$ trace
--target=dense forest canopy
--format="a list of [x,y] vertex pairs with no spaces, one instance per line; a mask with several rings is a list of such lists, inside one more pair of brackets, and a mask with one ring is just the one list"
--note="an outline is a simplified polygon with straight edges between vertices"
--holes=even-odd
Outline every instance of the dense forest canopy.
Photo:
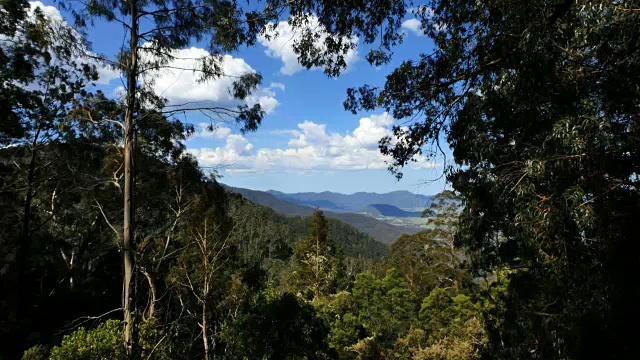
[[[0,2],[0,142],[0,359],[183,359],[531,359],[634,358],[639,319],[640,281],[634,274],[640,263],[640,247],[634,220],[640,216],[638,183],[640,96],[640,1],[593,0],[474,1],[436,0],[418,4],[399,0],[313,1],[126,0],[56,1],[69,18],[69,25],[22,0]],[[188,116],[193,112],[237,123],[243,132],[258,130],[266,111],[258,104],[174,106],[154,90],[146,73],[168,67],[178,49],[205,42],[209,51],[195,69],[203,83],[227,76],[220,65],[225,52],[254,45],[259,36],[274,36],[272,22],[284,19],[302,34],[292,47],[302,67],[321,67],[328,76],[340,76],[355,37],[368,48],[366,59],[373,66],[387,64],[406,35],[401,25],[406,15],[415,16],[426,41],[432,41],[436,50],[402,62],[380,86],[357,84],[346,92],[345,108],[353,112],[383,109],[402,122],[393,125],[393,134],[380,139],[380,151],[394,160],[389,168],[398,178],[417,155],[436,156],[453,152],[444,172],[451,188],[431,198],[422,214],[429,229],[397,238],[389,247],[321,211],[290,218],[250,201],[219,184],[216,172],[202,169],[184,143],[196,131]],[[127,36],[119,53],[95,54],[84,35],[100,20],[122,26]],[[105,67],[121,74],[125,87],[118,97],[103,92],[94,84]],[[230,91],[235,99],[247,99],[263,79],[255,72],[234,78]],[[309,27],[311,16],[322,26]]]

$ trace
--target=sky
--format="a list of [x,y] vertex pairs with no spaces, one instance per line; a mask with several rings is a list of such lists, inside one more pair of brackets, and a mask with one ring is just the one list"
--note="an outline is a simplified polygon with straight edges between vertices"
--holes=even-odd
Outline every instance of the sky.
[[[423,194],[434,194],[445,189],[446,185],[442,179],[443,159],[429,160],[419,156],[416,162],[403,170],[404,176],[400,182],[387,170],[386,158],[378,152],[378,142],[383,136],[391,134],[389,129],[397,120],[381,110],[354,115],[343,108],[347,88],[366,84],[383,86],[386,76],[404,60],[416,59],[420,53],[429,53],[433,46],[430,40],[422,34],[419,21],[409,14],[402,25],[406,34],[403,44],[394,49],[394,56],[390,63],[380,67],[370,66],[364,58],[367,50],[359,39],[350,39],[357,43],[357,48],[346,55],[347,69],[338,78],[329,78],[319,69],[305,69],[298,62],[292,48],[293,40],[298,36],[285,21],[276,24],[280,37],[271,40],[259,37],[255,46],[224,55],[223,63],[224,73],[237,75],[249,72],[259,72],[263,78],[262,85],[244,101],[250,105],[258,103],[267,111],[262,124],[256,132],[241,134],[239,127],[231,123],[216,123],[214,131],[207,131],[210,119],[194,113],[179,118],[194,125],[197,132],[185,142],[189,152],[194,155],[204,169],[217,169],[223,183],[233,186],[261,190],[273,189],[285,192],[330,191],[349,193],[361,191],[381,193],[402,190]],[[168,69],[154,75],[153,89],[169,100],[169,105],[195,101],[208,102],[227,106],[238,104],[227,92],[233,79],[226,78],[204,83],[198,82],[197,74],[191,71]],[[125,33],[117,23],[98,22],[84,31],[94,52],[112,56],[120,50]],[[177,60],[172,66],[176,68],[194,68],[193,59],[209,55],[202,44],[194,43],[190,48],[176,49]],[[107,94],[117,96],[122,89],[122,78],[102,66],[97,86]],[[47,16],[70,20],[69,15],[56,9],[53,1],[31,2],[32,7],[41,7]]]

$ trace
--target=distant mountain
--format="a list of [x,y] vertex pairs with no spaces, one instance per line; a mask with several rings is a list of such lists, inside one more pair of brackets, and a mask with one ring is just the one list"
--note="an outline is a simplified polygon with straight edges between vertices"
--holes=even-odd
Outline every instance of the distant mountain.
[[429,206],[432,196],[416,194],[406,191],[396,191],[382,194],[366,192],[359,192],[352,194],[344,194],[326,191],[318,193],[309,192],[299,193],[285,193],[271,190],[267,192],[278,198],[282,199],[302,205],[311,205],[315,203],[322,202],[331,206],[318,205],[318,207],[326,209],[333,209],[341,211],[358,211],[372,204],[384,204],[391,205],[404,210],[420,210]]
[[421,217],[423,212],[417,211],[406,211],[399,208],[395,206],[386,204],[372,204],[359,211],[365,213],[366,213],[375,217],[385,216],[386,217]]
[[249,189],[239,188],[223,185],[226,188],[231,191],[239,194],[250,201],[261,205],[269,207],[278,212],[286,215],[295,216],[308,216],[313,214],[314,208],[304,206],[278,198],[266,192],[258,191]]
[[284,196],[286,197],[279,197],[280,199],[301,205],[315,208],[319,208],[325,210],[332,210],[342,212],[347,210],[337,205],[330,201],[326,200],[316,200],[304,201],[293,198],[291,198]]
[[[326,217],[340,220],[369,235],[381,242],[388,244],[394,241],[404,234],[414,234],[422,229],[414,227],[396,226],[363,214],[345,213],[339,213],[331,211],[324,211]],[[307,216],[312,214],[315,208],[298,204],[285,200],[276,196],[272,193],[240,188],[231,187],[224,185],[227,189],[240,194],[248,200],[271,208],[286,215],[293,216]],[[314,202],[314,199],[309,200]]]

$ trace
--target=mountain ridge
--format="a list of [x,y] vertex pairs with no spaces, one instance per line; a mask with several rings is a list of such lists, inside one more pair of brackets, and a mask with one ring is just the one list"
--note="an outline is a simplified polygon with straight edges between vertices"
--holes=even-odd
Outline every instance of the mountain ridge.
[[[342,212],[324,211],[326,217],[336,219],[346,223],[361,231],[370,235],[375,239],[386,244],[391,243],[404,234],[414,234],[421,229],[414,227],[393,225],[370,216],[362,214]],[[226,185],[222,186],[233,192],[240,194],[248,200],[271,208],[288,216],[310,216],[316,209],[312,207],[299,204],[282,199],[268,192],[234,187]]]
[[301,205],[312,206],[321,202],[335,205],[333,206],[319,206],[328,210],[347,212],[357,212],[373,204],[384,204],[391,205],[406,211],[421,211],[428,206],[433,196],[427,195],[415,194],[405,190],[399,190],[386,193],[364,192],[358,192],[351,194],[345,194],[327,191],[321,192],[309,192],[289,193],[273,190],[265,191],[278,198]]

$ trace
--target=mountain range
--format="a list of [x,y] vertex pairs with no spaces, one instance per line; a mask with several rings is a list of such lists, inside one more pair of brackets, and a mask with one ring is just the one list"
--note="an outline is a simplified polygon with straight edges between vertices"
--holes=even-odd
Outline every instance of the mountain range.
[[[348,224],[381,242],[389,244],[404,234],[414,234],[422,229],[411,226],[400,226],[394,225],[365,214],[346,212],[354,208],[363,210],[373,203],[359,206],[365,202],[360,196],[370,199],[383,199],[386,194],[364,193],[358,193],[349,195],[327,192],[315,194],[331,194],[326,198],[319,196],[314,197],[310,195],[315,193],[304,193],[307,200],[299,200],[298,194],[286,194],[281,192],[271,191],[267,192],[233,187],[224,185],[228,190],[238,193],[248,200],[261,205],[269,207],[280,213],[290,216],[307,216],[312,214],[315,209],[320,208],[324,211],[326,217],[336,219]],[[396,204],[404,205],[411,204],[416,200],[408,200],[407,194],[401,194],[406,200],[394,200]],[[357,206],[352,205],[347,202],[349,197],[358,200]],[[409,213],[394,206],[395,212],[399,211],[403,213]],[[406,192],[414,197],[421,196]],[[388,210],[387,206],[377,207]],[[372,210],[379,211],[375,206]],[[335,211],[336,207],[341,211]]]
[[359,192],[351,194],[344,194],[326,191],[322,192],[285,193],[269,189],[268,193],[280,199],[302,205],[340,212],[360,212],[365,208],[373,204],[379,204],[390,205],[403,210],[414,211],[421,211],[427,207],[431,200],[432,196],[417,194],[412,193],[408,191],[397,191],[386,193]]

